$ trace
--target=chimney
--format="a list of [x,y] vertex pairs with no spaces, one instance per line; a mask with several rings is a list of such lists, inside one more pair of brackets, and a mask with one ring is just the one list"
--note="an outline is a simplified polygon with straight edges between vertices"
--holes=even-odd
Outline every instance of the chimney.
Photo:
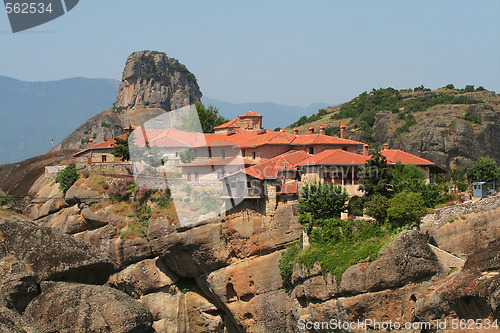
[[298,127],[294,127],[293,132],[295,135],[298,135],[299,129]]
[[310,134],[314,134],[315,128],[314,126],[310,126],[309,128],[309,132]]
[[284,133],[285,131],[285,129],[284,128],[280,128],[280,132]]
[[93,146],[93,138],[90,138],[89,141],[89,147],[92,148]]
[[346,138],[345,131],[345,130],[347,126],[345,124],[341,124],[340,129],[340,136],[343,140],[344,139]]
[[363,154],[364,156],[368,156],[369,155],[369,151],[368,149],[369,145],[368,144],[364,144],[363,147]]
[[384,144],[384,150],[388,150],[389,148],[389,144],[385,143],[387,144]]
[[320,134],[325,135],[325,131],[326,127],[325,125],[320,125]]

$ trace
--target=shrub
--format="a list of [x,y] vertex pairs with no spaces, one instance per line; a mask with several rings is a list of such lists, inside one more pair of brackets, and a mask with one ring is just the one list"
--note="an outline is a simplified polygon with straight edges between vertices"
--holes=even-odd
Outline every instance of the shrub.
[[471,113],[467,111],[465,115],[464,114],[464,119],[471,122],[475,124],[479,124],[481,123],[481,119],[477,116],[472,115]]
[[349,196],[341,186],[331,183],[318,183],[316,184],[310,184],[302,188],[301,199],[300,199],[297,207],[300,214],[307,214],[311,215],[313,219],[337,217],[345,208],[346,201],[348,200]]
[[490,157],[486,156],[487,157],[481,157],[474,163],[472,167],[467,170],[467,178],[472,181],[476,182],[477,181],[495,181],[500,178],[500,167],[494,159]]
[[14,197],[11,195],[7,193],[4,193],[0,198],[0,206],[8,205],[9,204],[13,201]]
[[[311,234],[311,246],[297,254],[295,262],[310,269],[316,262],[320,264],[323,274],[330,272],[336,277],[336,281],[340,282],[343,272],[349,267],[361,261],[372,261],[376,259],[382,247],[390,241],[393,233],[400,232],[384,226],[379,226],[372,222],[331,219],[317,221],[317,226]],[[293,260],[289,266],[293,268],[294,263]],[[291,254],[290,258],[295,258]]]
[[426,213],[426,208],[423,200],[421,194],[417,193],[409,192],[403,192],[398,194],[390,200],[389,204],[389,208],[387,210],[387,215],[390,221],[395,224],[400,225],[412,225],[419,224],[420,218]]
[[387,217],[387,210],[389,207],[389,199],[385,196],[378,194],[374,194],[371,198],[365,205],[365,210],[368,215],[374,218],[381,224],[384,222]]
[[116,181],[110,184],[106,192],[109,198],[117,201],[121,201],[128,202],[134,192],[135,187],[135,183],[131,180],[123,180],[119,181]]
[[72,163],[62,170],[58,172],[58,173],[55,179],[56,183],[59,183],[59,187],[63,193],[65,195],[67,191],[76,181],[80,177],[80,173],[77,171],[76,166],[74,163]]
[[462,182],[456,184],[457,188],[460,192],[464,192],[467,191],[468,188],[468,184],[464,183],[460,183]]
[[281,277],[282,275],[283,285],[286,290],[290,290],[293,286],[291,280],[292,275],[293,271],[294,263],[301,249],[299,243],[295,242],[290,245],[285,252],[282,253],[282,258],[280,259],[279,266]]

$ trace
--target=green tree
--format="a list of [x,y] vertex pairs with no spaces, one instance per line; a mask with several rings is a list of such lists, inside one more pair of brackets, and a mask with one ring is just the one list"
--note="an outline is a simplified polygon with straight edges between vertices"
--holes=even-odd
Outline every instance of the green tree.
[[474,90],[474,85],[466,85],[464,89],[462,90],[465,92],[473,92]]
[[457,167],[450,170],[450,176],[454,183],[464,182],[466,179],[466,172],[465,168],[461,167]]
[[125,129],[126,137],[125,139],[124,139],[117,137],[113,140],[115,140],[115,145],[112,150],[112,154],[116,157],[120,158],[122,162],[123,161],[128,161],[130,160],[130,156],[128,140],[133,130],[131,125]]
[[381,194],[374,194],[368,202],[366,202],[364,206],[365,208],[365,212],[370,216],[374,218],[381,224],[386,220],[387,214],[387,210],[389,207],[389,199]]
[[399,193],[404,191],[415,192],[421,192],[425,184],[425,172],[421,168],[417,166],[412,164],[404,165],[398,162],[393,170],[393,184],[395,193]]
[[307,214],[313,219],[325,219],[340,216],[340,214],[345,208],[346,201],[348,200],[349,196],[341,186],[331,183],[318,183],[306,185],[302,188],[301,197],[297,206],[299,214]]
[[392,193],[392,187],[391,183],[392,179],[392,168],[388,165],[386,157],[382,155],[379,151],[373,151],[371,157],[364,165],[361,169],[361,177],[359,181],[364,187],[365,196],[369,198],[373,195],[378,193],[386,197],[390,197]]
[[72,163],[62,170],[58,172],[58,173],[55,179],[56,182],[59,183],[59,187],[63,193],[65,195],[67,191],[76,181],[79,177],[80,176],[80,172],[76,169],[76,164]]
[[193,161],[196,157],[196,152],[192,149],[188,149],[184,151],[178,154],[180,158],[182,163],[189,163]]
[[500,177],[500,168],[497,163],[493,158],[487,156],[480,158],[474,163],[472,167],[467,170],[467,178],[471,181],[497,181]]
[[426,208],[424,202],[420,193],[406,192],[398,193],[395,197],[390,200],[389,204],[389,208],[387,210],[387,215],[390,221],[395,224],[400,225],[418,225],[421,218],[426,212]]
[[203,133],[213,133],[214,129],[213,128],[222,124],[229,120],[220,115],[218,109],[211,105],[207,108],[199,101],[195,103],[196,110],[199,118]]

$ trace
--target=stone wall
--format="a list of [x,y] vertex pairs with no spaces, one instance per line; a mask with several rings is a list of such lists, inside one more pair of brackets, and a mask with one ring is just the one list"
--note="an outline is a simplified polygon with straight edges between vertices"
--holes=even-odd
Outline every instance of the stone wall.
[[422,226],[430,226],[438,228],[449,222],[450,220],[467,214],[488,211],[500,208],[500,195],[487,198],[477,201],[469,201],[464,203],[446,207],[438,209],[435,209],[433,214],[426,215],[422,220]]

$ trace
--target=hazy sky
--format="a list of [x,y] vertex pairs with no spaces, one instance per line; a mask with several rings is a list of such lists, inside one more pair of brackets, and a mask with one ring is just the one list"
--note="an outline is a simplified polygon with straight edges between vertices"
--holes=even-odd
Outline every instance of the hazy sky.
[[307,105],[314,102],[343,102],[366,90],[383,87],[406,88],[423,85],[436,89],[450,83],[460,88],[468,84],[481,85],[498,93],[500,89],[500,1],[224,1],[80,0],[79,4],[70,12],[48,23],[24,32],[12,34],[5,12],[0,13],[0,74],[28,81],[46,81],[78,76],[120,79],[126,58],[131,52],[145,49],[163,51],[182,62],[194,73],[205,96],[231,102],[251,102],[268,101],[291,105]]

